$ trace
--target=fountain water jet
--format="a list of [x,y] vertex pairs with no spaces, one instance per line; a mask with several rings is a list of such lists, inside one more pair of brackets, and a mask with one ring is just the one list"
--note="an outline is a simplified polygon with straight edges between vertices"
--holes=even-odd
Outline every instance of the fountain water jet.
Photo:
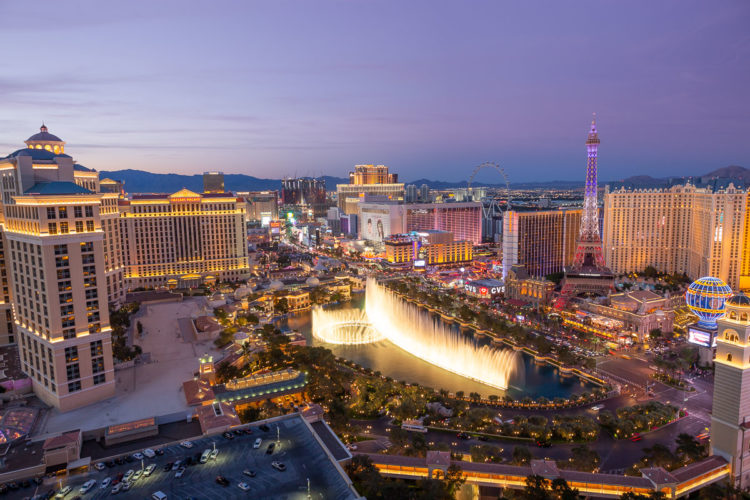
[[365,310],[328,310],[317,307],[313,312],[313,335],[323,341],[335,344],[363,344],[386,339],[405,351],[425,361],[462,376],[499,389],[506,390],[511,377],[522,369],[521,355],[510,349],[497,349],[487,346],[479,346],[475,341],[460,334],[433,317],[430,313],[402,299],[377,283],[375,279],[369,278],[367,282]]

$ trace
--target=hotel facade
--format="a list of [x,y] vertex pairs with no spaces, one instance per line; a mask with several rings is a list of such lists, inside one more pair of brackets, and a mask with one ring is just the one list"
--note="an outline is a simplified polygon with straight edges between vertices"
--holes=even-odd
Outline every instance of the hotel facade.
[[172,195],[135,196],[128,201],[118,192],[101,192],[98,173],[77,163],[65,151],[65,142],[44,127],[25,142],[27,146],[0,159],[0,345],[17,344],[22,370],[30,377],[35,394],[48,405],[67,411],[114,396],[115,384],[108,305],[121,305],[129,288],[160,286],[188,286],[221,280],[240,280],[249,275],[245,230],[246,202],[227,193],[197,194],[184,190]]
[[[749,242],[745,239],[748,193],[731,185],[721,189],[698,188],[689,184],[664,189],[642,190],[630,190],[623,188],[613,191],[605,189],[604,200],[603,248],[605,261],[614,273],[642,272],[648,265],[667,273],[684,273],[694,279],[704,276],[713,276],[722,279],[734,289],[741,288],[740,277],[743,270],[750,273],[750,266],[746,261],[750,255],[744,248]],[[749,286],[748,275],[742,284]]]

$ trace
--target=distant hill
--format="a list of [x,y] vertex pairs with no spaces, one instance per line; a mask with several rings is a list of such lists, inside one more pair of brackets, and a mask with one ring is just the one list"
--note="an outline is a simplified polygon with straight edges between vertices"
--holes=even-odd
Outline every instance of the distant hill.
[[[202,175],[166,174],[153,173],[140,170],[129,169],[113,171],[100,171],[100,177],[124,181],[126,191],[132,193],[172,193],[184,188],[198,192],[202,191]],[[697,184],[704,185],[708,184],[723,185],[733,182],[739,186],[750,186],[750,169],[739,166],[727,166],[699,176],[689,177],[656,178],[646,175],[633,176],[625,179],[607,182],[601,181],[601,185],[608,184],[613,188],[624,186],[634,188],[662,188],[691,179]],[[281,190],[281,180],[260,178],[242,174],[225,174],[225,187],[232,191]],[[583,187],[581,181],[568,181],[554,180],[537,182],[511,183],[512,189],[574,189]],[[467,187],[467,181],[449,182],[424,179],[405,182],[419,186],[426,184],[433,189],[451,189]],[[336,184],[348,183],[348,179],[323,175],[328,191],[334,191]],[[490,187],[502,187],[502,184],[475,183],[478,185]]]

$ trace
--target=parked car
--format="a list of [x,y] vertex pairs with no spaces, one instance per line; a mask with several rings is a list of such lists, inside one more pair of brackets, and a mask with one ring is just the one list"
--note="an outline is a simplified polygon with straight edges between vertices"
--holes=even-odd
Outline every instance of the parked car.
[[234,434],[230,432],[224,432],[222,435],[225,439],[230,440],[234,439]]
[[210,449],[206,449],[202,454],[199,461],[200,461],[200,463],[204,464],[210,459],[211,451]]
[[175,474],[175,478],[179,478],[182,477],[186,469],[184,466],[179,468],[178,468]]
[[225,487],[228,486],[229,486],[230,482],[229,481],[226,477],[220,475],[218,476],[217,476],[215,480],[216,482],[217,483]]
[[156,455],[160,456],[164,455],[164,450],[160,448],[155,450]]
[[243,474],[251,478],[256,476],[256,475],[255,471],[246,469],[244,471],[243,469]]
[[194,446],[192,442],[190,441],[184,441],[180,443],[180,447],[181,446],[188,449],[192,448]]
[[217,449],[213,449],[210,453],[209,457],[211,460],[215,460],[217,457],[219,453],[219,450]]
[[268,448],[266,448],[266,455],[271,455],[269,454],[273,453],[274,448],[276,448],[276,443],[272,443],[268,445]]
[[238,488],[242,490],[243,491],[248,491],[250,488],[248,484],[244,482],[240,482],[239,484],[238,482]]
[[65,486],[59,490],[55,497],[58,498],[63,498],[68,495],[71,491],[73,489],[69,486],[67,485]]
[[132,484],[131,482],[126,481],[122,483],[122,491],[127,491],[131,488]]
[[105,464],[101,462],[97,462],[94,467],[96,470],[100,471],[106,468]]
[[257,438],[254,443],[253,447],[254,449],[258,449],[261,446],[262,440],[261,438]]
[[263,424],[259,426],[259,429],[264,432],[269,432],[270,430],[269,426],[265,424]]
[[112,481],[111,478],[108,477],[103,480],[100,486],[101,489],[106,489],[110,486]]
[[143,451],[143,455],[147,457],[148,458],[154,458],[156,455],[155,451],[152,449],[148,448]]
[[136,460],[140,460],[144,459],[144,455],[140,452],[137,452],[132,455],[132,457]]
[[274,468],[279,471],[285,471],[286,469],[286,467],[284,463],[277,461],[273,461],[271,464],[273,468]]
[[135,472],[131,469],[129,469],[124,475],[122,479],[124,481],[122,482],[127,482],[131,479]]
[[144,470],[143,475],[146,477],[150,476],[154,471],[156,468],[156,464],[151,464]]
[[111,494],[115,495],[119,493],[122,489],[123,485],[123,483],[118,483],[113,488],[112,487]]
[[179,460],[175,462],[174,463],[172,466],[172,471],[175,471],[181,467],[183,463],[182,460]]

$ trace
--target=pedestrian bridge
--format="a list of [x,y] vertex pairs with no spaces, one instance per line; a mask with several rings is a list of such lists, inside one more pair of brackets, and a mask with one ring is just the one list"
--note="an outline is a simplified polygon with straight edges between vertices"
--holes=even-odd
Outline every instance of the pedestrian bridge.
[[727,478],[730,472],[730,465],[722,457],[714,456],[669,472],[660,467],[641,469],[641,476],[629,476],[610,474],[591,473],[558,469],[554,461],[540,460],[532,460],[530,466],[515,466],[502,464],[478,463],[451,460],[449,452],[428,451],[426,458],[395,455],[366,454],[385,477],[408,479],[435,478],[440,477],[451,464],[461,468],[468,484],[500,488],[523,489],[526,485],[526,478],[531,475],[539,475],[551,481],[557,478],[565,479],[570,487],[578,489],[581,495],[591,495],[608,498],[618,498],[623,494],[629,492],[636,494],[647,495],[655,491],[661,491],[669,499],[680,498],[698,489]]

